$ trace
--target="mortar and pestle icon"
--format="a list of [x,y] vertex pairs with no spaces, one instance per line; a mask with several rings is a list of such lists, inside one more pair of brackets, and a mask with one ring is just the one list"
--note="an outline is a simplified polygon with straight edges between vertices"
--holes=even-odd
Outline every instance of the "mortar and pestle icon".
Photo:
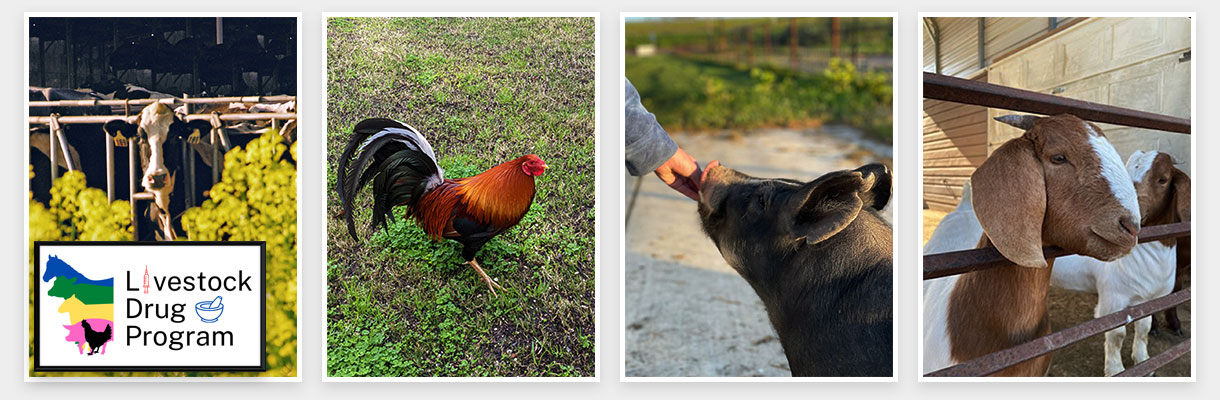
[[216,322],[223,312],[224,308],[221,295],[210,301],[203,301],[196,303],[195,308],[196,313],[204,323],[212,323]]

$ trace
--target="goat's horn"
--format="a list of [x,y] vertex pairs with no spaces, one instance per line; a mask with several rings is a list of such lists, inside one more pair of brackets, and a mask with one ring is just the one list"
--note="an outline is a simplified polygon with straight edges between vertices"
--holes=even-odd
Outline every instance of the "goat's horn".
[[1024,130],[1030,130],[1034,125],[1034,123],[1042,118],[1034,115],[1018,115],[1014,114],[1012,115],[1007,115],[996,117],[995,120]]

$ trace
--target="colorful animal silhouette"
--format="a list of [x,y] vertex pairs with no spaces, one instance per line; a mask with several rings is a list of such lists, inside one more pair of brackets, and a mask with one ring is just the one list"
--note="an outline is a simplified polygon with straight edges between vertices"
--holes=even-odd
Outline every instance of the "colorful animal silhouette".
[[54,280],[52,287],[48,290],[47,294],[52,297],[56,297],[66,299],[73,296],[77,297],[82,303],[87,305],[96,304],[113,304],[113,287],[102,286],[87,284],[75,284],[77,278],[60,277]]
[[91,350],[88,355],[98,354],[99,350],[104,351],[105,345],[113,339],[113,326],[108,324],[102,328],[95,330],[92,325],[88,323],[88,320],[83,320],[81,323],[86,341]]
[[113,320],[113,304],[103,304],[87,305],[81,302],[77,297],[71,296],[62,303],[57,312],[62,313],[68,313],[71,321],[81,321],[87,319],[96,319]]
[[[64,325],[62,326],[70,332],[65,338],[66,341],[75,343],[78,347],[79,353],[83,355],[85,346],[90,347],[90,355],[97,353],[104,355],[108,342],[113,341],[113,324],[111,321],[102,319],[87,319],[73,325]],[[88,328],[84,327],[88,324]],[[88,339],[93,339],[92,342]]]
[[68,264],[56,256],[50,256],[47,262],[47,267],[42,278],[43,282],[48,282],[53,278],[61,277],[68,278],[76,278],[76,284],[88,284],[102,286],[113,287],[113,278],[97,281],[92,280],[84,276]]

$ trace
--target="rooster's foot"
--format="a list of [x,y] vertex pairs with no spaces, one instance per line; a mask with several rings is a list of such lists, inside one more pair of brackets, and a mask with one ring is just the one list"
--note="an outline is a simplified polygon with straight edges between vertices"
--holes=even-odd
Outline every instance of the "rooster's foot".
[[505,289],[490,278],[483,270],[479,265],[476,260],[472,259],[467,263],[472,266],[478,275],[484,280],[487,285],[493,296],[498,297],[496,290],[497,288],[503,291]]

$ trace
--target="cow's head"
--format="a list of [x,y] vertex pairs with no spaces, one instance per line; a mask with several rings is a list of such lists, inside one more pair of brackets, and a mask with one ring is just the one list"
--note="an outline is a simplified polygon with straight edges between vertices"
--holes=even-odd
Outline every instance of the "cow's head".
[[104,129],[113,139],[116,145],[122,147],[127,145],[128,140],[136,140],[140,147],[144,175],[140,182],[144,188],[154,193],[164,188],[173,186],[173,174],[170,167],[167,167],[167,156],[182,139],[189,137],[198,137],[201,131],[210,130],[210,124],[206,121],[184,121],[168,106],[162,103],[154,103],[145,107],[133,123],[121,120],[111,121],[105,124]]

